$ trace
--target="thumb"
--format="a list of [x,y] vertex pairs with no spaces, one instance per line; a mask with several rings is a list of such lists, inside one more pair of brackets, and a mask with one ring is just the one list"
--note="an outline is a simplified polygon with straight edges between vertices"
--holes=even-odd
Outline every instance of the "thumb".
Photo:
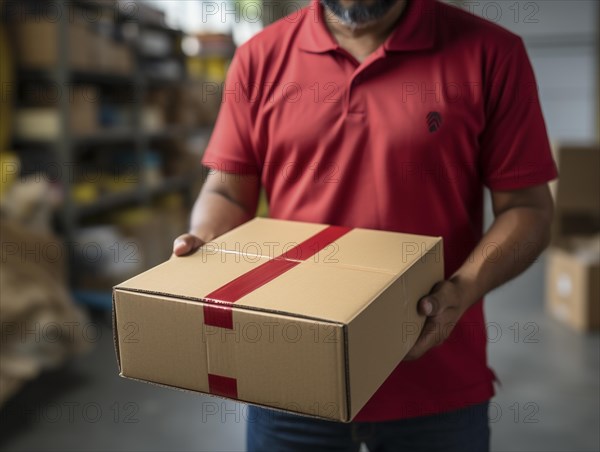
[[418,310],[420,314],[430,317],[437,315],[441,312],[440,304],[438,298],[434,295],[427,295],[420,300],[418,304]]
[[183,234],[175,239],[173,246],[173,253],[177,256],[184,256],[191,253],[195,251],[205,243],[202,240],[196,236],[192,234]]

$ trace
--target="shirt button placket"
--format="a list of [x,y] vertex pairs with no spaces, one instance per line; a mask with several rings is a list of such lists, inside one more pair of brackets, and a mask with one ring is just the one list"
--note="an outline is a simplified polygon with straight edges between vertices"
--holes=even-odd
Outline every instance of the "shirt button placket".
[[353,108],[352,99],[354,92],[360,84],[363,78],[362,72],[353,77],[350,83],[347,94],[347,110],[346,108],[348,114],[362,114],[364,111],[356,111],[356,108]]

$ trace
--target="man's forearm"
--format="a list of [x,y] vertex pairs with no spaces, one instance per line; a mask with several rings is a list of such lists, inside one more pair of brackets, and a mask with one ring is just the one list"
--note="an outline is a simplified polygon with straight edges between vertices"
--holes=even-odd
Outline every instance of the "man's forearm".
[[521,273],[532,264],[548,244],[550,232],[548,213],[539,209],[528,207],[516,207],[507,210],[498,216],[490,228],[468,258],[450,280],[458,285],[468,307],[490,291]]
[[239,174],[214,171],[207,178],[192,211],[189,233],[182,234],[174,240],[173,251],[174,256],[185,256],[193,253],[206,242],[213,240],[228,231],[249,220],[254,216],[257,207],[260,185],[258,174]]
[[208,190],[203,190],[201,194],[198,198],[193,208],[190,223],[190,232],[206,242],[210,241],[230,230],[251,219],[252,215],[236,202],[225,195],[216,191]]

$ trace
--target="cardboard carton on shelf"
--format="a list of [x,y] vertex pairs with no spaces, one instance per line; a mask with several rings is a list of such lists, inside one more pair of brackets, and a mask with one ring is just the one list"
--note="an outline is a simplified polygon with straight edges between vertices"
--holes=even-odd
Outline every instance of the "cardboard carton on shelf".
[[594,237],[580,238],[573,238],[559,246],[554,246],[548,251],[546,277],[546,293],[548,310],[557,319],[580,331],[592,331],[600,329],[600,235]]
[[[417,312],[417,301],[444,277],[442,238],[278,220],[254,219],[208,244],[191,256],[170,260],[115,287],[113,295],[114,334],[120,373],[125,377],[323,418],[347,422],[353,418],[400,362],[415,342],[425,320]],[[131,325],[135,325],[135,334],[131,335]]]
[[16,137],[20,139],[43,140],[53,140],[58,138],[61,132],[60,115],[58,109],[54,107],[22,107],[15,110],[14,127],[14,133]]
[[553,184],[552,189],[556,207],[551,246],[547,253],[546,272],[546,304],[548,312],[559,320],[580,331],[600,330],[600,180],[597,173],[600,166],[600,147],[596,144],[587,145],[555,144],[554,151],[561,178]]
[[[21,139],[46,140],[55,140],[59,138],[62,132],[59,108],[55,105],[32,107],[19,107],[15,113],[14,130],[16,136]],[[99,104],[99,96],[97,87],[89,85],[78,85],[71,88],[65,95],[69,96],[68,101],[69,127],[72,134],[77,136],[91,134],[98,130]]]
[[[50,21],[40,21],[33,18],[28,18],[13,26],[15,39],[17,60],[22,67],[30,69],[54,69],[59,62],[59,52],[64,51],[59,45],[59,23]],[[90,50],[92,43],[92,32],[86,24],[78,21],[73,21],[68,24],[68,60],[69,65],[72,69],[83,70],[89,70],[94,63]]]
[[574,235],[584,235],[600,231],[600,179],[597,174],[600,167],[600,146],[596,144],[564,144],[554,143],[553,150],[560,175],[559,179],[551,184],[555,205],[555,214],[552,243],[555,244],[561,241],[563,237]]
[[133,55],[131,49],[127,44],[121,43],[114,43],[112,52],[113,60],[112,71],[117,74],[122,75],[129,75],[133,73],[134,65],[133,59]]
[[560,173],[560,179],[556,182],[555,197],[557,207],[562,211],[589,211],[600,213],[599,195],[600,191],[600,179],[597,174],[600,167],[600,148],[598,144],[555,144],[553,150]]
[[100,95],[98,88],[93,85],[78,85],[72,88],[72,95],[70,101],[70,124],[71,130],[74,135],[86,135],[98,132],[99,126]]
[[109,37],[96,33],[92,40],[93,42],[92,49],[95,56],[94,69],[103,73],[121,75],[130,75],[133,71],[134,64],[132,50],[127,44],[115,41]]

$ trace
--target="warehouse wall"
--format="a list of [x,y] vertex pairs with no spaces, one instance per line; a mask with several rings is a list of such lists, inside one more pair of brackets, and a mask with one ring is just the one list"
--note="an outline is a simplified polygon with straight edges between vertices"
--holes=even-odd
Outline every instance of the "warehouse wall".
[[598,31],[600,4],[597,0],[579,0],[559,1],[553,0],[521,1],[489,1],[460,1],[460,6],[472,12],[495,22],[522,36],[524,39],[537,76],[543,110],[551,139],[565,141],[590,141],[598,138],[598,56],[599,52]]

